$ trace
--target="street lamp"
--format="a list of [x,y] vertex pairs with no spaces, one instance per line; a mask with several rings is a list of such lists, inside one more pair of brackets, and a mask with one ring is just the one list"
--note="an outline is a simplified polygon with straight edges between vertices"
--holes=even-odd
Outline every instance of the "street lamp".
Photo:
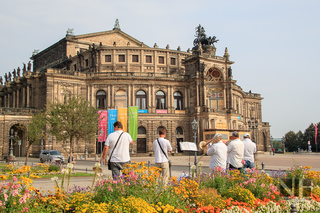
[[252,141],[255,142],[254,131],[254,130],[258,128],[258,120],[255,120],[252,116],[251,120],[248,121],[248,126],[250,130],[251,128],[253,132],[252,137]]
[[[194,136],[194,142],[196,146],[196,136],[197,138],[196,134],[198,130],[198,124],[196,120],[195,121],[195,117],[194,119],[191,123],[192,127],[192,130],[194,134],[193,138]],[[195,159],[194,164],[196,167],[197,163],[197,151],[195,151]]]
[[271,134],[270,136],[270,144],[273,149],[273,138]]
[[17,138],[17,131],[14,131],[12,127],[8,133],[8,136],[10,140],[10,146],[9,150],[10,148],[9,158],[12,159],[14,157],[13,152],[13,140]]
[[103,135],[103,130],[102,129],[99,131],[100,135],[99,133],[100,139],[100,146],[101,156],[102,154],[102,149]]
[[178,141],[180,138],[180,132],[179,134],[178,130],[176,130],[176,142],[175,153],[178,153]]
[[88,151],[87,140],[85,143],[85,160],[87,160]]

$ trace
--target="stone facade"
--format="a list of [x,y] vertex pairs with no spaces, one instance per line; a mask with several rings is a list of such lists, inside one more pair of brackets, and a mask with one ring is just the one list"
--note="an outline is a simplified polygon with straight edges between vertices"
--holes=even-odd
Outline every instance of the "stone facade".
[[[165,48],[159,48],[156,44],[150,47],[121,31],[119,27],[109,31],[75,36],[70,34],[56,43],[31,57],[33,61],[33,70],[24,71],[22,75],[6,81],[4,85],[0,85],[0,101],[1,107],[0,122],[0,151],[2,155],[8,155],[10,148],[10,140],[7,134],[11,128],[18,131],[19,139],[23,141],[20,148],[21,156],[25,156],[25,147],[28,142],[24,135],[23,131],[17,129],[18,125],[27,125],[33,113],[44,108],[47,103],[61,100],[67,91],[77,96],[82,96],[94,106],[103,110],[115,109],[119,107],[138,106],[145,113],[139,113],[138,120],[139,133],[138,140],[133,147],[132,153],[153,153],[152,145],[156,135],[156,131],[160,126],[167,130],[167,139],[169,139],[175,152],[182,152],[177,145],[177,141],[193,141],[191,123],[194,119],[198,121],[197,143],[205,139],[205,133],[226,132],[227,135],[236,129],[241,133],[253,131],[248,128],[248,121],[253,117],[258,123],[255,135],[258,151],[268,151],[270,144],[270,127],[268,123],[262,121],[261,102],[261,95],[243,91],[233,78],[231,66],[234,62],[229,60],[230,56],[226,47],[224,56],[215,56],[216,49],[214,45],[200,42],[190,51],[172,50],[169,45]],[[58,140],[45,138],[42,143],[45,149],[55,148],[65,153]],[[100,153],[99,142],[91,141],[87,143],[89,154]],[[85,141],[78,141],[74,149],[77,154],[84,154]],[[34,145],[31,150],[34,155],[39,154],[40,145]],[[16,157],[19,148],[14,141],[13,148]]]

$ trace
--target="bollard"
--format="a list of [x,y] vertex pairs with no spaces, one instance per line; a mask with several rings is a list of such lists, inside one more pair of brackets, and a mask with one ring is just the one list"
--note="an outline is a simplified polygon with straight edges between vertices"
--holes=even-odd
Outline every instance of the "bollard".
[[265,166],[264,162],[261,163],[262,169],[263,170],[264,170],[264,166]]
[[98,155],[95,155],[95,161],[99,160],[98,159]]
[[298,212],[296,208],[295,204],[291,204],[290,206],[291,208],[290,213],[293,213]]
[[169,173],[170,179],[172,177],[171,172],[171,160],[169,160]]

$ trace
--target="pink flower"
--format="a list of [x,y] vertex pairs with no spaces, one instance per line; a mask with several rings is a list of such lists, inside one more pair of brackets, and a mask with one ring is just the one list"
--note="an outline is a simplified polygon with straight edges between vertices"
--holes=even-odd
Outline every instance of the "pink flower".
[[4,193],[3,192],[4,200],[5,201],[7,201],[8,195]]
[[263,183],[262,182],[261,187],[265,187],[265,184]]
[[23,212],[28,212],[28,207],[24,207],[23,210]]
[[18,180],[14,175],[13,177],[13,181],[17,181]]
[[112,188],[108,186],[107,189],[112,192],[113,192],[113,189]]
[[18,190],[13,190],[12,192],[12,196],[14,196],[18,195]]

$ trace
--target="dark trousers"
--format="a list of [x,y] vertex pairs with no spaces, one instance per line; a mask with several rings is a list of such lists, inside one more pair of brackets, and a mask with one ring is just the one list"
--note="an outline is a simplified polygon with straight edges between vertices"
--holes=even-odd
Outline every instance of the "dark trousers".
[[232,166],[234,165],[229,164],[229,169],[236,169],[240,171],[242,170],[242,167],[238,167],[240,168],[236,167]]
[[121,172],[120,171],[124,169],[125,165],[130,163],[130,161],[126,162],[111,162],[111,167],[112,175],[113,179],[115,179],[121,175]]

